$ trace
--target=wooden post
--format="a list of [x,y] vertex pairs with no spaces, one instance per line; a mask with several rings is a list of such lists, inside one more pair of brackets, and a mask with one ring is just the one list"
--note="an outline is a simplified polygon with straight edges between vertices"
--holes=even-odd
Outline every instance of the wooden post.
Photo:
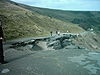
[[6,62],[4,61],[4,57],[3,46],[3,42],[2,44],[4,36],[3,35],[2,22],[1,20],[0,22],[0,62],[1,64],[5,64]]

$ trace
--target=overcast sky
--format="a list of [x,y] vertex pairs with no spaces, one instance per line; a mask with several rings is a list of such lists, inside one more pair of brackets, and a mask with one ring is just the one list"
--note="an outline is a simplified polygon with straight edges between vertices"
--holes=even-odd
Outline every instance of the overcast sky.
[[78,11],[76,10],[85,11],[100,11],[100,0],[11,0],[19,3],[27,4],[28,5],[40,7],[47,8],[56,9],[69,10],[74,10]]

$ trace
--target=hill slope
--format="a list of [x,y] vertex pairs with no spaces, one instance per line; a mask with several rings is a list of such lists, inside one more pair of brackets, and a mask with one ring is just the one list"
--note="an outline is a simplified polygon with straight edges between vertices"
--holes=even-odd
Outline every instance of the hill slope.
[[50,31],[53,31],[54,34],[57,29],[58,29],[62,32],[67,32],[65,31],[80,33],[78,32],[82,32],[86,30],[91,27],[92,27],[97,31],[99,31],[100,21],[100,12],[89,12],[67,11],[54,10],[42,8],[33,7],[17,3],[7,0],[3,0],[1,1],[0,2],[0,20],[1,18],[4,22],[4,25],[3,25],[5,37],[7,39],[12,39],[24,37],[47,35],[50,34]]
[[49,16],[49,17],[58,19],[65,22],[69,22],[68,21],[75,24],[79,24],[78,25],[86,30],[90,27],[90,28],[94,28],[93,29],[98,31],[99,30],[100,32],[100,11],[66,11],[62,10],[64,11],[60,10],[49,9],[43,8],[31,7],[26,5],[18,4],[20,6],[27,9],[33,11],[31,12],[36,12],[42,15]]

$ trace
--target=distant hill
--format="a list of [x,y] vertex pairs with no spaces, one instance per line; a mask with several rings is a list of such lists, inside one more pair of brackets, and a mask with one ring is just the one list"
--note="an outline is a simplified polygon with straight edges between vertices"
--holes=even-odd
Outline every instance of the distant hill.
[[20,38],[24,37],[39,36],[49,35],[51,30],[54,34],[57,29],[62,32],[67,32],[67,31],[75,33],[83,32],[89,28],[93,28],[96,31],[100,31],[100,12],[94,11],[88,12],[90,11],[68,11],[58,10],[50,9],[35,7],[30,6],[14,2],[13,2],[9,0],[0,0],[0,18],[3,22],[4,23],[3,27],[5,36],[5,38],[9,40],[10,39]]
[[69,22],[68,21],[75,24],[79,24],[78,25],[86,30],[89,28],[94,28],[92,29],[99,30],[100,32],[100,11],[68,11],[60,10],[48,9],[44,8],[30,7],[26,5],[23,5],[19,4],[19,6],[20,6],[27,9],[32,11],[35,12],[36,12],[42,15],[52,17],[50,18],[55,18],[65,22]]

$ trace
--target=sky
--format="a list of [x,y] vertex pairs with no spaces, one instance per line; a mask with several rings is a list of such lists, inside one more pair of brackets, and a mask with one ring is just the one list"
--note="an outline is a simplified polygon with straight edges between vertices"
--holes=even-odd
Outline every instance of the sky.
[[100,11],[100,0],[11,0],[19,3],[21,3],[26,4],[32,6],[40,7],[45,8],[55,9],[68,10],[82,11]]

